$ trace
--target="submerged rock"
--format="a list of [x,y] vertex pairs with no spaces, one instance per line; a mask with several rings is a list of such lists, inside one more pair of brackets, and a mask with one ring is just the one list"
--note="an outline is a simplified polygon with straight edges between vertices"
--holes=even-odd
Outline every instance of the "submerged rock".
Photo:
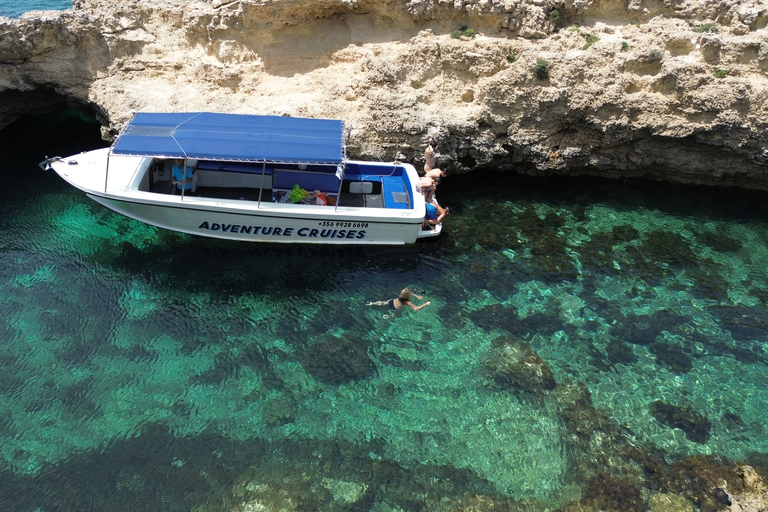
[[556,388],[556,382],[552,373],[545,361],[525,343],[512,336],[502,336],[492,341],[492,347],[484,364],[485,369],[498,386],[508,389],[518,389],[532,393],[539,393]]
[[677,406],[666,403],[662,401],[655,401],[650,406],[650,410],[654,417],[661,423],[671,428],[677,428],[681,429],[689,440],[699,443],[706,443],[709,439],[712,424],[708,419],[691,408],[686,406]]
[[639,489],[628,481],[619,479],[601,471],[590,479],[587,489],[580,503],[598,510],[608,510],[622,512],[645,512],[648,507]]
[[638,358],[629,344],[619,340],[613,340],[607,345],[606,350],[609,362],[613,365],[619,364],[630,365],[637,362]]
[[649,347],[650,352],[656,356],[657,363],[675,373],[686,373],[692,369],[693,363],[692,358],[683,352],[681,348],[663,343],[652,343]]
[[[744,473],[739,471],[739,466],[727,460],[716,457],[708,457],[696,456],[670,465],[668,479],[665,483],[669,490],[686,497],[696,504],[701,512],[714,512],[722,510],[761,510],[761,508],[742,508],[735,500],[736,496],[745,492],[745,484]],[[738,499],[746,504],[752,500],[747,496],[743,496]]]
[[368,354],[366,344],[361,341],[333,335],[326,335],[301,351],[300,360],[306,371],[320,381],[326,384],[337,385],[348,383],[352,381],[364,379],[375,375],[377,370],[374,362]]

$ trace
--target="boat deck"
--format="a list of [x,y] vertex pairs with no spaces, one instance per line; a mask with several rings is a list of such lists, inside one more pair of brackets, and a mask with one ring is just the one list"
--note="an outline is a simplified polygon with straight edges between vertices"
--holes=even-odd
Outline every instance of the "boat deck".
[[[193,195],[199,197],[216,198],[234,200],[259,201],[259,189],[244,187],[212,187],[198,186]],[[342,187],[342,192],[339,197],[338,206],[376,208],[385,208],[385,203],[382,193],[361,194],[348,192],[349,187]],[[150,192],[164,194],[173,194],[173,186],[169,180],[158,180],[152,186]],[[262,189],[261,196],[261,202],[273,202],[273,189]]]

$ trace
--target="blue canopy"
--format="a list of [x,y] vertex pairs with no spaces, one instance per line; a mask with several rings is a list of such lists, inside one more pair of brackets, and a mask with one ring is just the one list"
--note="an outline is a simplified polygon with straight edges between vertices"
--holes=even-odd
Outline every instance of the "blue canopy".
[[194,113],[137,113],[111,148],[111,154],[125,155],[273,163],[297,163],[337,165],[343,163],[343,121],[335,120],[200,112]]

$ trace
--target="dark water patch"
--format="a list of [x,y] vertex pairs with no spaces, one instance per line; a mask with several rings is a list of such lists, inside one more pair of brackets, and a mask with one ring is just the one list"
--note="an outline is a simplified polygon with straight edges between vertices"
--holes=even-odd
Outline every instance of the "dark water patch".
[[731,285],[727,279],[722,274],[717,271],[718,266],[713,261],[709,260],[706,265],[699,268],[693,268],[685,270],[685,275],[694,281],[690,289],[690,293],[695,297],[714,301],[723,301],[728,300],[728,291]]
[[721,328],[728,331],[734,339],[744,341],[760,340],[765,341],[768,337],[768,310],[763,306],[748,306],[740,304],[734,305],[719,305],[707,307],[707,310],[715,316]]
[[393,352],[383,352],[378,355],[378,361],[382,364],[398,368],[412,372],[424,371],[427,367],[426,363],[421,360],[406,359]]
[[275,396],[270,397],[265,404],[263,412],[263,418],[266,424],[271,427],[278,427],[289,424],[294,422],[297,412],[297,401],[288,393],[282,392]]
[[[16,370],[15,368],[6,366],[7,367],[0,368],[0,394],[5,395],[9,397],[15,395],[21,391],[26,382],[26,377]],[[13,358],[14,362],[16,359],[14,356]]]
[[660,230],[648,232],[645,236],[640,249],[645,257],[658,263],[664,263],[676,267],[694,268],[698,266],[698,261],[696,256],[693,252],[688,241],[681,234]]
[[624,248],[623,252],[616,254],[617,261],[625,271],[640,282],[644,282],[649,286],[662,286],[668,283],[668,279],[669,271],[655,261],[644,254],[642,246],[638,247],[633,245],[629,245]]
[[462,305],[453,303],[449,303],[444,305],[438,306],[437,313],[443,324],[452,329],[461,329],[466,326],[470,318],[469,311]]
[[677,406],[660,401],[656,401],[650,404],[650,410],[653,416],[662,424],[672,428],[677,428],[681,429],[689,440],[699,443],[706,443],[709,439],[712,424],[707,418],[688,406]]
[[604,205],[619,212],[643,209],[659,211],[675,217],[733,222],[768,216],[768,205],[765,200],[765,193],[761,191],[665,183],[661,188],[658,181],[636,178],[614,180],[586,177],[548,177],[544,179],[512,172],[488,169],[478,170],[466,175],[452,175],[440,184],[440,199],[448,204],[471,203],[484,198],[492,202],[543,203],[572,209],[575,219],[577,208],[589,215],[591,206],[597,204]]
[[640,236],[640,232],[634,227],[630,225],[619,225],[612,228],[611,232],[616,243],[623,243],[632,241],[638,239]]
[[587,346],[587,352],[590,358],[589,360],[589,364],[598,370],[602,372],[607,372],[612,370],[613,368],[606,357],[606,354],[593,345],[591,344]]
[[619,307],[615,302],[606,298],[599,293],[601,289],[599,286],[587,286],[585,283],[578,295],[590,309],[594,311],[596,315],[605,319],[610,323],[617,319],[624,316]]
[[751,296],[759,299],[763,306],[768,306],[768,289],[758,288],[751,288],[747,293]]
[[721,232],[713,231],[696,231],[694,234],[698,242],[718,252],[725,253],[732,253],[740,251],[743,247],[742,242]]
[[[123,331],[130,334],[130,339],[136,348],[143,346],[150,357],[154,357],[152,349],[148,347],[154,340],[169,338],[178,344],[176,348],[180,354],[192,354],[207,345],[221,343],[229,334],[205,317],[193,314],[189,304],[166,304],[144,315],[138,320],[123,320]],[[141,349],[137,349],[136,354],[141,354]]]
[[56,399],[60,400],[64,407],[67,415],[79,418],[92,418],[100,413],[97,405],[91,393],[91,388],[95,380],[92,375],[79,382],[59,388],[54,396]]
[[[520,282],[525,282],[531,277],[531,273],[524,274],[519,271],[519,267],[511,264],[503,265],[498,265],[491,267],[484,265],[480,262],[473,262],[472,266],[465,271],[464,283],[475,288],[485,289],[499,299],[504,300],[508,298],[515,293]],[[457,299],[451,298],[451,302]]]
[[611,365],[623,364],[628,366],[637,362],[638,358],[631,345],[620,340],[611,340],[606,347],[607,358]]
[[282,378],[272,367],[269,360],[269,353],[263,346],[254,342],[248,343],[241,340],[225,342],[221,344],[221,350],[214,356],[213,365],[201,373],[189,377],[189,382],[193,384],[207,384],[220,385],[230,378],[240,378],[243,374],[244,370],[249,369],[261,377],[262,385],[265,389],[283,390],[286,386]]
[[553,230],[545,229],[529,236],[529,241],[531,257],[528,263],[532,269],[536,270],[539,277],[545,281],[554,283],[564,281],[575,282],[579,276],[579,272],[573,259],[566,249],[567,241],[564,237],[558,236]]
[[725,354],[730,354],[738,361],[744,364],[753,364],[757,363],[768,364],[768,359],[760,347],[742,346],[725,346],[723,352]]
[[658,364],[672,372],[682,374],[689,372],[692,368],[693,364],[693,359],[683,351],[681,347],[675,346],[665,343],[652,343],[649,347],[649,351],[655,355],[655,359]]
[[500,205],[489,200],[481,200],[471,206],[467,205],[465,209],[466,213],[460,217],[461,208],[456,210],[448,219],[451,223],[450,236],[458,247],[468,250],[488,250],[519,249],[524,247],[524,243],[515,230],[511,228],[514,211],[509,205]]
[[357,310],[349,307],[348,301],[344,300],[341,297],[336,300],[325,301],[322,306],[322,310],[306,322],[308,336],[316,336],[326,332],[330,327],[340,328],[346,331],[353,331],[359,333],[364,333],[373,329],[374,325],[367,316],[363,315]]
[[612,337],[617,340],[644,346],[651,345],[664,331],[675,333],[680,326],[688,322],[689,318],[668,310],[661,310],[649,315],[621,315],[608,321],[613,324],[610,331]]
[[614,237],[608,233],[596,233],[590,236],[590,240],[573,248],[579,253],[579,260],[582,266],[582,271],[589,276],[582,279],[582,281],[587,280],[594,283],[597,278],[603,276],[613,276],[617,275],[621,272],[614,266],[614,262],[616,255],[613,247]]
[[290,345],[300,345],[304,343],[309,336],[304,325],[305,317],[294,304],[295,300],[290,302],[286,302],[283,310],[277,318],[272,319],[275,336],[283,339]]
[[10,427],[13,422],[13,412],[6,406],[0,406],[0,434],[7,435],[8,428]]
[[759,342],[743,341],[738,341],[735,343],[725,340],[718,336],[713,336],[696,329],[686,333],[687,339],[692,343],[697,343],[704,347],[709,355],[719,357],[733,357],[738,361],[745,364],[754,364],[759,363],[768,364],[768,357],[765,355]]
[[723,422],[731,426],[742,427],[746,426],[746,424],[740,415],[734,412],[730,411],[725,411],[722,417]]
[[549,336],[561,330],[566,329],[570,330],[570,326],[564,322],[556,309],[552,306],[548,307],[546,312],[537,312],[520,319],[516,322],[509,325],[507,329],[513,335],[527,339],[537,334]]
[[164,231],[163,237],[141,249],[133,248],[134,257],[124,259],[116,256],[108,262],[111,266],[142,273],[147,281],[166,291],[171,291],[170,296],[205,293],[213,303],[228,303],[232,298],[250,294],[268,295],[274,302],[289,301],[291,297],[302,296],[311,291],[321,293],[331,290],[341,291],[346,287],[350,290],[368,285],[376,279],[375,275],[392,271],[405,272],[418,270],[421,265],[420,255],[417,248],[336,247],[271,244],[250,244],[182,235]]
[[512,306],[507,306],[500,304],[494,304],[486,306],[479,310],[471,311],[468,316],[475,325],[487,331],[499,328],[510,330],[515,326],[518,320],[517,310]]
[[343,335],[338,336],[329,334],[322,337],[303,348],[298,354],[298,358],[305,370],[320,382],[331,385],[341,385],[357,380],[369,378],[377,374],[376,365],[368,353],[366,341],[349,336]]
[[532,241],[545,232],[551,232],[555,234],[566,224],[566,220],[556,213],[553,209],[547,208],[543,218],[539,213],[533,204],[525,204],[523,208],[514,211],[511,217],[512,225]]
[[611,327],[610,334],[614,340],[627,342],[633,344],[646,346],[652,344],[662,332],[662,328],[652,322],[650,316],[641,317],[627,316],[617,325]]

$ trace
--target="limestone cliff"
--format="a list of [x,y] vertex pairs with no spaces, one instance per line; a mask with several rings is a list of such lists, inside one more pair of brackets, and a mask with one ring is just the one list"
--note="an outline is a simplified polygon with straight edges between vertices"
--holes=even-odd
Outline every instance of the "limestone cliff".
[[202,110],[340,118],[351,128],[349,153],[353,158],[406,159],[421,167],[425,137],[433,136],[440,142],[440,165],[454,172],[489,167],[541,174],[590,174],[614,177],[643,175],[666,180],[768,189],[768,145],[766,108],[768,56],[768,4],[754,0],[454,0],[206,0],[76,0],[73,11],[27,13],[20,21],[0,17],[0,127],[24,112],[43,111],[65,103],[94,114],[105,125],[105,135],[120,129],[134,110],[159,111]]

